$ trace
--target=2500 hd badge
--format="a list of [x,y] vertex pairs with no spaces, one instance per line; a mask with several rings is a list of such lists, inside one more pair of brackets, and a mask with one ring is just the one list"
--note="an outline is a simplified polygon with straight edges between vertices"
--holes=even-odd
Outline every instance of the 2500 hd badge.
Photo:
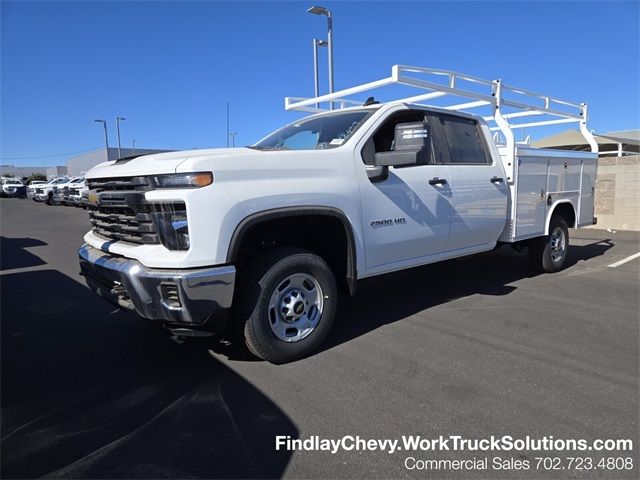
[[396,225],[405,224],[407,223],[406,218],[402,217],[398,217],[400,218],[392,219],[376,220],[372,221],[370,225],[372,228],[376,228]]

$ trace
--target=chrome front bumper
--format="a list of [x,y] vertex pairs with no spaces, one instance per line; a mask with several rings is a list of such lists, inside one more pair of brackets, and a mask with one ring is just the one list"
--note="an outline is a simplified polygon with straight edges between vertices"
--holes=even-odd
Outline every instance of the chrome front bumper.
[[208,331],[214,333],[220,333],[224,328],[233,297],[236,267],[226,266],[183,270],[147,268],[138,261],[109,254],[85,244],[79,250],[81,274],[85,277],[87,284],[97,295],[122,308],[135,311],[142,317],[160,321],[170,327],[182,327]]

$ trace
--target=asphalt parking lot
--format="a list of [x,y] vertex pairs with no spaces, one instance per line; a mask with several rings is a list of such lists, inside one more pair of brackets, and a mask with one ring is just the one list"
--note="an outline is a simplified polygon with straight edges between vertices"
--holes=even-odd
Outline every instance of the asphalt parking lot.
[[[112,307],[88,291],[78,273],[76,252],[88,227],[87,213],[71,207],[50,207],[27,200],[1,199],[0,206],[2,239],[1,292],[1,379],[2,477],[147,477],[462,478],[638,478],[639,358],[639,258],[614,268],[607,266],[640,250],[639,234],[589,229],[574,231],[568,269],[553,275],[532,274],[524,254],[515,254],[509,248],[361,282],[358,297],[341,299],[336,325],[320,354],[282,367],[253,360],[231,342],[207,339],[177,344],[159,327]],[[612,452],[616,456],[632,456],[637,464],[632,471],[409,471],[404,468],[405,452],[275,452],[275,436],[337,438],[346,435],[385,439],[409,435],[456,435],[477,438],[495,435],[634,439],[634,452]],[[421,453],[422,458],[468,458],[486,456],[481,452]]]

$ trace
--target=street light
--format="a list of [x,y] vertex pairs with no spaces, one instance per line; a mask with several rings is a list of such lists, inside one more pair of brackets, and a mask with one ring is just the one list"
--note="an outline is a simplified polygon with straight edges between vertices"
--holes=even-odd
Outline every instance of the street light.
[[120,129],[119,124],[120,120],[126,120],[126,118],[122,117],[116,117],[117,129],[118,150],[118,158],[121,158],[121,148],[120,133]]
[[95,122],[102,123],[104,127],[105,141],[106,149],[107,161],[109,161],[109,150],[108,139],[107,128],[107,124],[105,120],[97,119],[96,118]]
[[[326,47],[328,43],[327,41],[314,38],[313,41],[313,50],[314,72],[314,96],[317,97],[319,96],[319,90],[318,67],[318,47]],[[316,108],[318,108],[320,104],[316,104]]]
[[229,135],[231,137],[232,143],[232,148],[235,148],[235,135],[239,132],[230,132]]
[[325,7],[317,6],[312,6],[306,11],[316,15],[323,15],[327,17],[327,21],[328,31],[327,35],[328,51],[328,61],[329,83],[329,93],[334,93],[333,68],[333,39],[332,16],[332,12]]

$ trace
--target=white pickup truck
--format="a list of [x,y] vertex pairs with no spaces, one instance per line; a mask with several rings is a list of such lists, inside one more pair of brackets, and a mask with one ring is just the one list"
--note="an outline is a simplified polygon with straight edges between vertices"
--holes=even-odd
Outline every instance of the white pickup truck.
[[[359,279],[489,250],[507,242],[517,248],[527,247],[534,268],[545,273],[562,269],[569,249],[569,229],[594,224],[594,196],[598,148],[586,126],[586,104],[576,104],[454,72],[395,65],[389,78],[311,99],[286,98],[286,109],[321,112],[293,122],[247,148],[199,150],[156,154],[102,163],[86,173],[92,226],[79,253],[81,270],[92,290],[111,302],[160,323],[179,336],[214,335],[231,327],[255,356],[276,363],[288,362],[310,354],[323,340],[333,323],[339,293],[354,294]],[[523,125],[530,127],[576,121],[592,148],[592,152],[535,149],[515,142],[513,131]],[[420,88],[421,94],[386,103],[355,101],[347,97],[388,85]],[[470,101],[435,107],[415,102],[444,97],[463,97]],[[488,106],[489,115],[482,117],[462,111]],[[527,114],[538,117],[533,122],[511,123]]]

